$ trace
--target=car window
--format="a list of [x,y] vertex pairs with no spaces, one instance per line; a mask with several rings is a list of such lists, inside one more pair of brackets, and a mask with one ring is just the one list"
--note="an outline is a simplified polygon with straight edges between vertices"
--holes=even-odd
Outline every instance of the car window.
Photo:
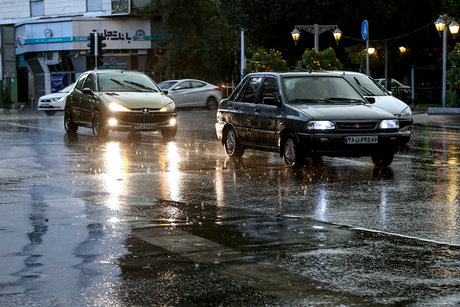
[[158,84],[158,86],[162,89],[168,89],[175,85],[176,83],[177,85],[177,81],[164,81]]
[[182,82],[178,84],[173,88],[176,90],[180,90],[192,88],[191,87],[190,81],[185,81],[183,82]]
[[160,90],[154,81],[146,75],[139,73],[140,74],[128,73],[103,73],[98,75],[99,87],[99,91],[106,92],[159,92]]
[[197,88],[202,87],[206,85],[204,82],[196,81],[191,81],[191,84],[192,88]]
[[261,93],[258,100],[258,104],[263,102],[263,98],[268,97],[280,98],[279,97],[279,88],[278,86],[277,79],[272,77],[266,77],[263,82],[261,90]]
[[237,101],[245,102],[250,103],[256,103],[257,96],[259,89],[261,85],[262,77],[253,77],[247,82],[245,87],[242,92],[243,94],[238,97]]
[[345,74],[344,77],[347,80],[364,96],[386,96],[388,95],[386,91],[379,86],[376,82],[366,75],[352,74]]
[[77,90],[82,91],[84,82],[85,82],[87,75],[84,75],[80,77],[76,85],[76,89],[79,89]]
[[300,77],[285,77],[283,81],[287,99],[289,104],[306,104],[329,103],[338,103],[342,104],[355,103],[363,103],[364,101],[355,88],[342,77],[336,77],[324,76],[318,77],[302,76]]
[[89,74],[84,84],[83,88],[87,88],[93,91],[95,90],[95,76],[93,74]]

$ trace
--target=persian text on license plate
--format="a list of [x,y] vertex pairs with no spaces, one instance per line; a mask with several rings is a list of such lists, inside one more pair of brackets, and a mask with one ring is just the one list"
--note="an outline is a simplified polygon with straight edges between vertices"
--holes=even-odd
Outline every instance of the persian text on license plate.
[[133,129],[155,129],[157,128],[157,124],[153,123],[135,123],[137,124],[133,124]]
[[349,137],[345,137],[344,140],[345,144],[377,144],[378,142],[378,137],[376,136],[347,136]]

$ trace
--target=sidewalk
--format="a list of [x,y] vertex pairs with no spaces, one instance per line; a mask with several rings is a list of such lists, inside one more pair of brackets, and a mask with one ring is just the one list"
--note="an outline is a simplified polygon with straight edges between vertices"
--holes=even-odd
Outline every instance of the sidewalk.
[[460,113],[428,114],[428,108],[416,107],[413,113],[414,125],[420,125],[437,127],[453,129],[460,129]]

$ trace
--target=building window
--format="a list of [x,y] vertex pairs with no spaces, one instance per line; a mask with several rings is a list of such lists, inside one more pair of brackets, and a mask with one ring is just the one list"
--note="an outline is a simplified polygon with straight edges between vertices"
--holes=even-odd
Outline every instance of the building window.
[[87,6],[87,10],[88,12],[97,11],[101,11],[102,9],[102,0],[86,0]]
[[44,1],[42,0],[30,0],[31,17],[32,16],[43,16],[44,14]]

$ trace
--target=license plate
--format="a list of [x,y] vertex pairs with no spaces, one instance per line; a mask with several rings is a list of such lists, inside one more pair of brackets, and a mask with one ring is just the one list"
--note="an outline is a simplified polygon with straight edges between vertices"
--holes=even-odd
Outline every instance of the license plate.
[[377,144],[378,142],[378,137],[376,136],[349,136],[344,138],[344,143],[347,144]]
[[135,123],[137,124],[133,124],[133,129],[157,129],[157,124],[153,123]]

